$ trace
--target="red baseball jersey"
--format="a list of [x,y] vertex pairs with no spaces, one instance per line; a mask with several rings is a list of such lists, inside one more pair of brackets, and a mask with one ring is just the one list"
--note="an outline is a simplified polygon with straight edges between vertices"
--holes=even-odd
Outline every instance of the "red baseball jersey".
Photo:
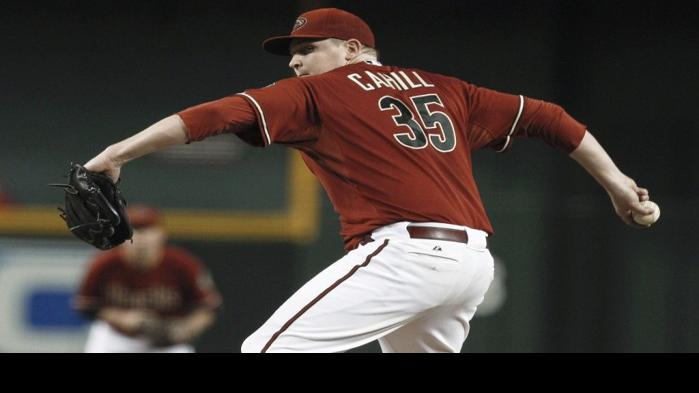
[[481,88],[458,79],[420,70],[380,65],[371,61],[345,66],[317,76],[285,79],[264,88],[248,90],[243,93],[189,108],[179,113],[187,128],[190,140],[197,140],[222,132],[234,132],[249,143],[265,146],[274,143],[288,145],[300,150],[307,165],[322,184],[340,217],[346,249],[354,248],[362,236],[378,227],[399,221],[448,223],[467,226],[493,233],[472,173],[471,150],[487,147],[503,151],[511,145],[513,136],[538,136],[551,145],[570,153],[580,143],[586,129],[558,106],[542,101]]
[[220,296],[210,276],[199,259],[182,249],[171,246],[167,246],[159,264],[150,271],[140,271],[123,261],[119,247],[101,254],[92,262],[75,299],[75,306],[79,311],[94,312],[104,307],[134,308],[151,310],[164,317],[182,316],[193,308],[200,306],[215,308],[221,304]]

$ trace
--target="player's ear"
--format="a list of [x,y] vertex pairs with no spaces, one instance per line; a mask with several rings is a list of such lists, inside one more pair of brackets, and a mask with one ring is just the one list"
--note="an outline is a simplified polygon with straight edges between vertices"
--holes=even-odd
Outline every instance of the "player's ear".
[[362,45],[358,40],[354,39],[350,39],[345,42],[346,51],[345,60],[350,61],[357,57],[361,53]]

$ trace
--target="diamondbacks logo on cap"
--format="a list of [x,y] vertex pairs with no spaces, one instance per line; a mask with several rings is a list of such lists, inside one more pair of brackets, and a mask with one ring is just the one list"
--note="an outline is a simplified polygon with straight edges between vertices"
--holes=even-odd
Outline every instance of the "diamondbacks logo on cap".
[[299,17],[295,22],[292,32],[297,30],[301,28],[307,23],[307,19],[304,17]]

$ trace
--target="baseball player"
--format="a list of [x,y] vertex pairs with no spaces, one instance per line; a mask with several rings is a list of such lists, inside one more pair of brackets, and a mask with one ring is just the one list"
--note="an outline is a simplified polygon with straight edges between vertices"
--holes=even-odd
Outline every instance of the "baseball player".
[[136,205],[128,208],[127,213],[134,228],[133,240],[100,255],[92,262],[75,298],[75,307],[85,315],[94,320],[90,327],[84,352],[194,352],[191,342],[213,323],[216,309],[220,303],[220,296],[211,279],[200,260],[184,250],[166,244],[166,235],[160,223],[160,215],[154,208],[144,205]]
[[591,134],[559,106],[535,99],[493,91],[458,79],[416,69],[380,64],[373,32],[361,18],[342,10],[324,7],[299,15],[289,35],[270,38],[262,44],[268,52],[290,57],[289,66],[296,76],[259,89],[252,89],[183,110],[108,148],[86,164],[87,169],[106,172],[114,179],[118,179],[122,165],[138,157],[172,145],[193,142],[223,132],[234,133],[251,145],[266,146],[276,143],[297,149],[323,186],[340,217],[341,231],[347,253],[300,288],[242,345],[242,352],[342,352],[378,339],[383,352],[459,352],[469,332],[469,324],[493,277],[493,262],[486,240],[493,232],[471,171],[471,150],[487,148],[506,152],[518,136],[536,137],[571,156],[591,174],[608,193],[618,216],[631,226],[630,212],[650,213],[638,203],[648,199],[648,192],[620,171]]

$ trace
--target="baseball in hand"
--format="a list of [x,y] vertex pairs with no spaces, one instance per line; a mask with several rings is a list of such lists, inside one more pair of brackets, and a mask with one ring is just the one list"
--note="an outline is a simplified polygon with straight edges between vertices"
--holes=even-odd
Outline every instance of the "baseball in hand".
[[641,225],[649,225],[655,223],[658,219],[660,215],[660,211],[659,206],[655,203],[651,201],[642,201],[640,203],[642,207],[647,208],[653,208],[653,213],[646,215],[642,215],[632,211],[632,217],[635,222]]

